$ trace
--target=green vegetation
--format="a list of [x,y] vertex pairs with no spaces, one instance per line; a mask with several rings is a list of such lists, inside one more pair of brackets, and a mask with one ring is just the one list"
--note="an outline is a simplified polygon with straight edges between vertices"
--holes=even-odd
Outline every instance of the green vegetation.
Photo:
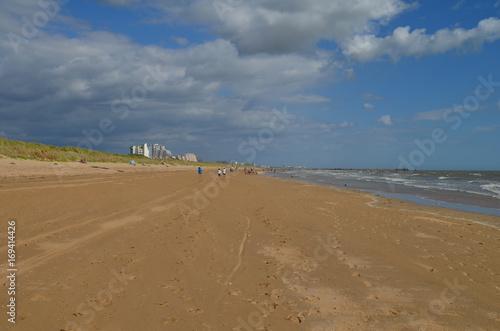
[[[28,143],[19,141],[9,140],[4,138],[0,138],[0,154],[11,158],[35,160],[58,162],[70,162],[85,159],[89,162],[112,162],[114,163],[129,162],[131,158],[126,155],[112,154],[91,150],[74,147],[60,147],[35,143]],[[139,158],[135,158],[137,162],[155,161],[140,157]]]
[[[0,137],[0,156],[2,155],[9,158],[35,160],[55,162],[75,162],[84,159],[88,162],[128,163],[132,160],[135,160],[137,164],[161,164],[162,161],[150,159],[145,157],[134,155],[127,155],[113,154],[74,147],[60,147],[35,143],[30,143],[19,141],[10,140]],[[207,166],[215,166],[220,167],[226,165],[206,162],[190,162],[186,161],[170,159],[166,162],[170,165],[184,165]]]

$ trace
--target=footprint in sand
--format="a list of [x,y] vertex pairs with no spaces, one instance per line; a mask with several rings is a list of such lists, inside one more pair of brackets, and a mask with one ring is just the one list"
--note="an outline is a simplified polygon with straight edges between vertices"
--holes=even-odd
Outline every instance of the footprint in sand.
[[302,323],[302,319],[298,316],[289,315],[287,318],[287,320],[288,320],[294,324],[298,324]]
[[189,313],[195,314],[199,314],[203,313],[203,310],[202,310],[198,308],[193,308],[189,310]]
[[177,321],[176,320],[174,317],[168,317],[164,322],[164,324],[171,324]]
[[308,296],[304,299],[304,301],[309,302],[313,302],[320,301],[320,298],[316,296],[312,295]]

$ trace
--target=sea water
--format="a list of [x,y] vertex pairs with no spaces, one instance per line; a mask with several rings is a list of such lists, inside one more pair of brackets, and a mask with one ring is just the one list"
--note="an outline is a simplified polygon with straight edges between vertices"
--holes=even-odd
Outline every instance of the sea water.
[[301,170],[267,172],[270,176],[304,181],[309,183],[367,191],[385,196],[398,198],[421,204],[445,207],[453,209],[486,214],[500,216],[500,171],[410,171],[388,170]]

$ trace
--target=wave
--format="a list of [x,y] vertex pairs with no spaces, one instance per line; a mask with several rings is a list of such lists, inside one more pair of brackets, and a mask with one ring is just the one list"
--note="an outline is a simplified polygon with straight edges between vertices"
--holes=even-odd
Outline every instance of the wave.
[[492,193],[496,194],[496,198],[500,199],[500,184],[484,184],[486,185],[481,185],[481,188],[487,191],[494,192]]

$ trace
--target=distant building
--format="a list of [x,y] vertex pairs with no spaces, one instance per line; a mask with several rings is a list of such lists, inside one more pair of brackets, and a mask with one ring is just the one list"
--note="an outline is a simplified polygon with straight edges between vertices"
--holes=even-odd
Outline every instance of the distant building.
[[197,158],[195,154],[193,153],[187,153],[184,155],[186,160],[192,162],[197,162]]
[[146,144],[135,146],[131,146],[130,149],[130,154],[133,155],[139,155],[144,156],[149,158],[150,156],[148,145],[145,143]]
[[173,157],[171,151],[166,149],[165,146],[164,146],[157,144],[153,144],[151,147],[151,158],[156,159],[165,159]]

